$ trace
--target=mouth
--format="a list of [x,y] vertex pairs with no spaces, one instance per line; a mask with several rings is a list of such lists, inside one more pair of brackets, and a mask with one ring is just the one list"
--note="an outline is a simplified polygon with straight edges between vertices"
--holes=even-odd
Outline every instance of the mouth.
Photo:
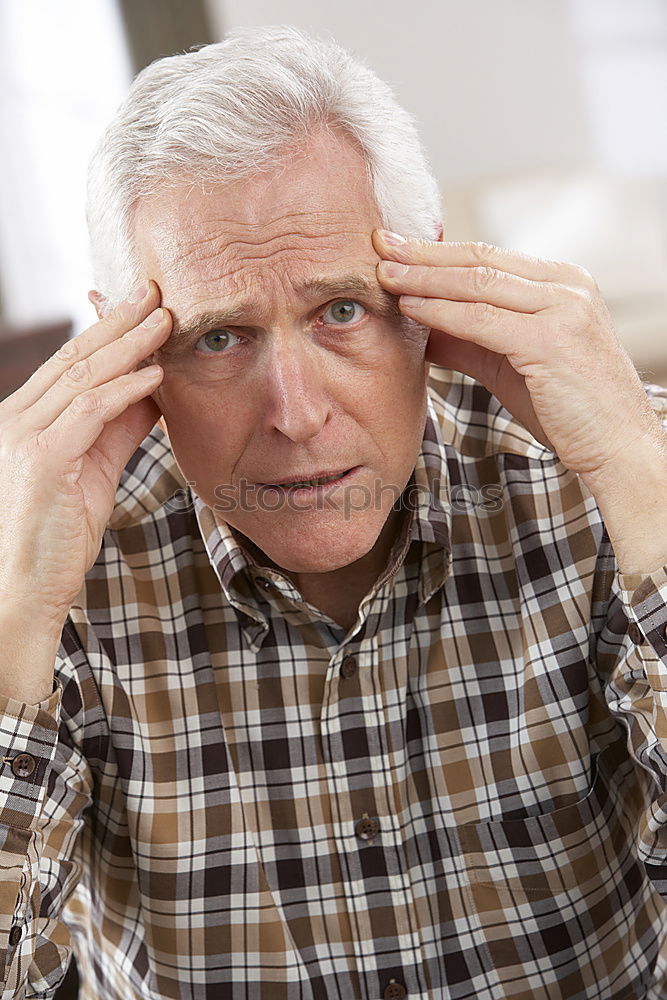
[[350,469],[319,472],[313,476],[295,476],[287,480],[276,483],[262,483],[256,484],[263,489],[269,489],[286,492],[313,493],[320,489],[333,488],[341,484],[361,468],[357,466]]

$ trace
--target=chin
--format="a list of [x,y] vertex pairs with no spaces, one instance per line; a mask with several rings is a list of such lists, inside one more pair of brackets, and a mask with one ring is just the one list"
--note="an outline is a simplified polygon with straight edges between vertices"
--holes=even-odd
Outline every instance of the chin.
[[376,531],[363,532],[351,531],[349,537],[342,537],[340,532],[333,537],[325,537],[302,536],[297,539],[266,539],[252,538],[254,542],[274,564],[289,572],[296,573],[323,573],[332,572],[354,563],[368,554],[374,546],[379,536],[380,530]]
[[373,547],[374,542],[372,541],[366,546],[356,546],[350,550],[332,552],[330,551],[296,552],[292,550],[288,552],[277,550],[265,552],[274,563],[290,573],[326,573],[335,571],[350,565],[367,555]]
[[314,556],[312,558],[291,554],[281,559],[278,555],[270,555],[271,560],[279,567],[288,573],[307,574],[330,573],[350,565],[368,553],[362,552],[350,556],[334,558],[327,556]]

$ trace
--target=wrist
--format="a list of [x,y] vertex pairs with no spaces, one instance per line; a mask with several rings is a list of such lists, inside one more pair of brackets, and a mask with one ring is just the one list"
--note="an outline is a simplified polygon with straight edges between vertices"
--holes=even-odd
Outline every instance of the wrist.
[[667,565],[667,434],[658,427],[660,433],[648,435],[612,463],[594,473],[580,477],[595,498],[613,547],[619,569],[624,573],[651,573]]
[[15,628],[20,625],[24,630],[26,637],[38,636],[47,642],[59,642],[62,631],[67,620],[68,613],[62,609],[51,608],[44,600],[33,595],[27,595],[14,590],[8,593],[0,588],[0,634],[4,635],[7,628]]
[[36,617],[26,605],[3,602],[0,608],[0,634],[2,638],[0,649],[0,695],[30,705],[37,705],[49,698],[53,690],[55,664],[62,630],[55,621]]

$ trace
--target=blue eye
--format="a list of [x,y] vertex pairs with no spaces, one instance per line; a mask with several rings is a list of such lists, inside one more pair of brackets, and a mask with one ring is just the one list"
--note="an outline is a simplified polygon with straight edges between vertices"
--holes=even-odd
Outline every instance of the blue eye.
[[349,300],[343,299],[335,302],[328,306],[322,315],[326,322],[333,322],[326,318],[328,312],[334,317],[333,325],[340,325],[347,324],[362,317],[359,315],[354,315],[357,309],[365,312],[364,306],[354,300]]
[[197,342],[197,345],[203,341],[212,349],[203,353],[223,353],[229,346],[234,346],[234,342],[239,342],[239,338],[233,334],[226,330],[213,330],[203,335]]

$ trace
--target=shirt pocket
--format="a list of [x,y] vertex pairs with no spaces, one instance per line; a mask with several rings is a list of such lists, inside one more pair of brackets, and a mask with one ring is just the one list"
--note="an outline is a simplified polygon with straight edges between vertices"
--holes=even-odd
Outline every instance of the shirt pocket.
[[489,969],[503,986],[503,998],[559,998],[631,1000],[644,997],[659,951],[662,918],[660,901],[652,889],[634,847],[632,817],[639,805],[639,792],[627,754],[618,772],[618,748],[612,747],[594,760],[590,789],[582,799],[552,811],[524,818],[468,824],[458,829],[465,870],[465,888],[471,921]]

